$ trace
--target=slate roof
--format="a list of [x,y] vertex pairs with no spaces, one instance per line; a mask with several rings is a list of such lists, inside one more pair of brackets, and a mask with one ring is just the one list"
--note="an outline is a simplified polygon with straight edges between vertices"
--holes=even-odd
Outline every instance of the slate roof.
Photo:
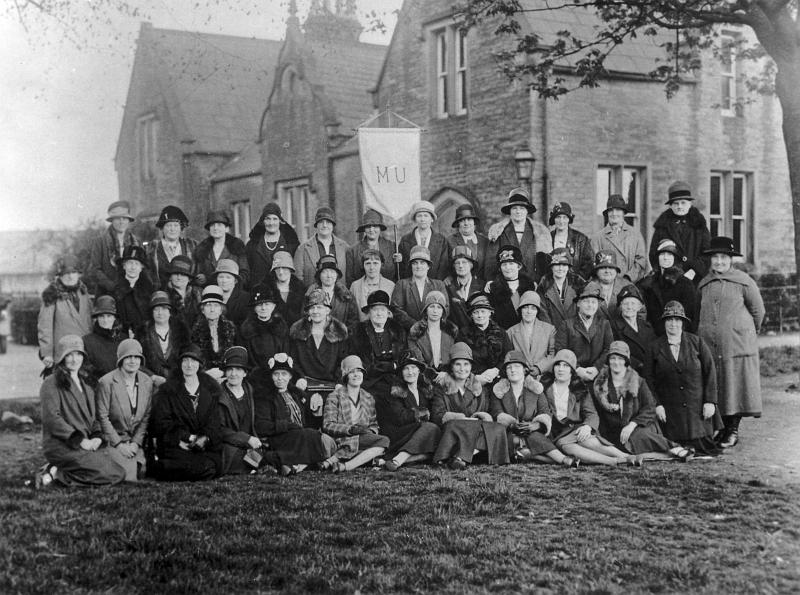
[[202,152],[237,152],[257,138],[260,118],[268,98],[282,41],[180,31],[143,26],[138,45],[151,53],[159,82],[167,97],[182,139],[193,140],[192,150]]
[[260,175],[262,170],[262,158],[260,150],[260,145],[257,143],[251,143],[244,148],[239,154],[217,170],[211,179],[215,182],[256,175]]

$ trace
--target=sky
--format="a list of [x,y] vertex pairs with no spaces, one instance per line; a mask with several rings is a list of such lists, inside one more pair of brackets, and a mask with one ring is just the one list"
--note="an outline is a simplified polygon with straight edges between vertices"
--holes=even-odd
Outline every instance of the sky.
[[[147,20],[156,27],[282,40],[289,2],[272,0],[128,0],[131,10],[120,9],[126,0],[81,0],[67,3],[68,8],[54,20],[30,7],[21,15],[8,6],[0,9],[0,34],[4,50],[0,63],[0,97],[4,106],[0,113],[0,203],[5,217],[0,218],[0,231],[11,230],[73,228],[93,218],[104,218],[107,205],[118,198],[117,181],[113,162],[140,23]],[[361,41],[388,44],[401,0],[358,0],[358,9],[363,23],[369,23],[368,12],[378,12],[388,31],[364,32]],[[309,0],[296,2],[301,21],[308,9]]]

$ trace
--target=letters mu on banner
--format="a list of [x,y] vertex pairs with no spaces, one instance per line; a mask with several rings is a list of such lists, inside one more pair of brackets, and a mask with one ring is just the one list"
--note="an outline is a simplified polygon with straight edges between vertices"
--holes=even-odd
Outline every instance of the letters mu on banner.
[[415,202],[421,200],[420,167],[420,128],[359,128],[358,133],[365,206],[397,220],[407,215]]

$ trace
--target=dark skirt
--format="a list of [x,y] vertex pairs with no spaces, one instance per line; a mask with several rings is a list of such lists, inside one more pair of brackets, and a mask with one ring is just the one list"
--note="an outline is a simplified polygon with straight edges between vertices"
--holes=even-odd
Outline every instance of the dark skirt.
[[222,473],[222,458],[220,453],[212,452],[198,452],[188,451],[178,448],[165,448],[154,467],[153,471],[156,478],[163,481],[201,481],[213,479]]
[[57,466],[56,481],[68,487],[112,485],[124,481],[126,477],[126,470],[116,460],[110,448],[101,448],[96,451],[88,451],[81,449],[73,449],[66,447],[45,449],[45,456],[49,464]]
[[647,426],[637,426],[631,434],[627,443],[623,445],[619,441],[619,432],[612,434],[615,438],[612,442],[615,446],[634,455],[639,454],[655,452],[667,452],[671,449],[679,446],[678,443],[672,441],[666,438],[657,425],[649,425]]
[[[581,426],[586,425],[582,422],[571,422],[563,423],[557,420],[553,419],[551,435],[555,437],[555,443],[559,448],[567,444],[579,444],[577,437],[577,431]],[[604,446],[612,446],[612,443],[591,428],[591,435],[596,437]]]
[[542,455],[556,449],[555,444],[546,436],[540,432],[535,431],[525,436],[512,435],[511,440],[515,448],[527,448],[530,452],[530,456]]
[[282,465],[313,464],[323,461],[327,456],[322,440],[322,434],[317,430],[310,428],[292,428],[286,432],[268,437],[270,451],[274,452]]
[[457,419],[449,421],[443,427],[441,439],[433,457],[434,463],[457,457],[468,463],[472,461],[474,450],[486,451],[487,463],[495,465],[508,464],[510,461],[506,428],[495,422],[486,422],[478,420]]
[[441,437],[441,431],[438,426],[430,422],[419,422],[410,434],[405,435],[403,440],[393,440],[389,447],[389,454],[392,456],[402,451],[406,452],[412,455],[425,454],[432,454],[435,450],[438,443]]

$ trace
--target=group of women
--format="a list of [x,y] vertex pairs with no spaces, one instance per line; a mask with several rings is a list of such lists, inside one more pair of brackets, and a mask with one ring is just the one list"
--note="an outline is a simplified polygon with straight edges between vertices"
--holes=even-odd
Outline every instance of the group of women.
[[[228,473],[298,473],[310,467],[338,473],[372,463],[390,471],[425,460],[459,470],[472,463],[540,462],[575,467],[581,464],[642,465],[645,460],[673,459],[687,461],[698,454],[714,456],[737,443],[740,418],[761,415],[756,336],[765,311],[755,282],[731,264],[737,254],[732,239],[720,237],[692,243],[684,236],[660,237],[654,251],[659,268],[634,284],[624,277],[613,250],[592,251],[573,228],[570,206],[559,202],[551,214],[567,231],[556,225],[545,240],[530,218],[535,210],[524,191],[511,191],[493,241],[474,231],[478,218],[472,209],[459,209],[454,226],[459,231],[445,239],[446,272],[430,252],[442,242],[430,225],[437,215],[430,203],[417,203],[413,216],[416,225],[396,252],[379,234],[385,227],[377,212],[365,213],[362,240],[344,249],[334,234],[335,214],[320,208],[312,238],[300,245],[275,204],[267,205],[245,251],[235,248],[223,214],[212,213],[202,264],[171,243],[171,256],[120,244],[116,289],[91,301],[74,259],[64,258],[40,314],[40,350],[47,372],[41,391],[46,464],[37,475],[37,485],[93,485],[135,480],[147,475],[163,480],[204,480]],[[681,275],[681,262],[699,263],[709,261],[706,275]],[[160,219],[186,227],[181,210],[167,206]],[[305,270],[310,253],[319,257],[301,281],[295,272],[299,249]],[[408,274],[404,279],[387,280],[387,259]],[[130,296],[148,285],[147,302]],[[696,246],[698,254],[684,255],[681,246]],[[667,204],[688,200],[685,191]]]

